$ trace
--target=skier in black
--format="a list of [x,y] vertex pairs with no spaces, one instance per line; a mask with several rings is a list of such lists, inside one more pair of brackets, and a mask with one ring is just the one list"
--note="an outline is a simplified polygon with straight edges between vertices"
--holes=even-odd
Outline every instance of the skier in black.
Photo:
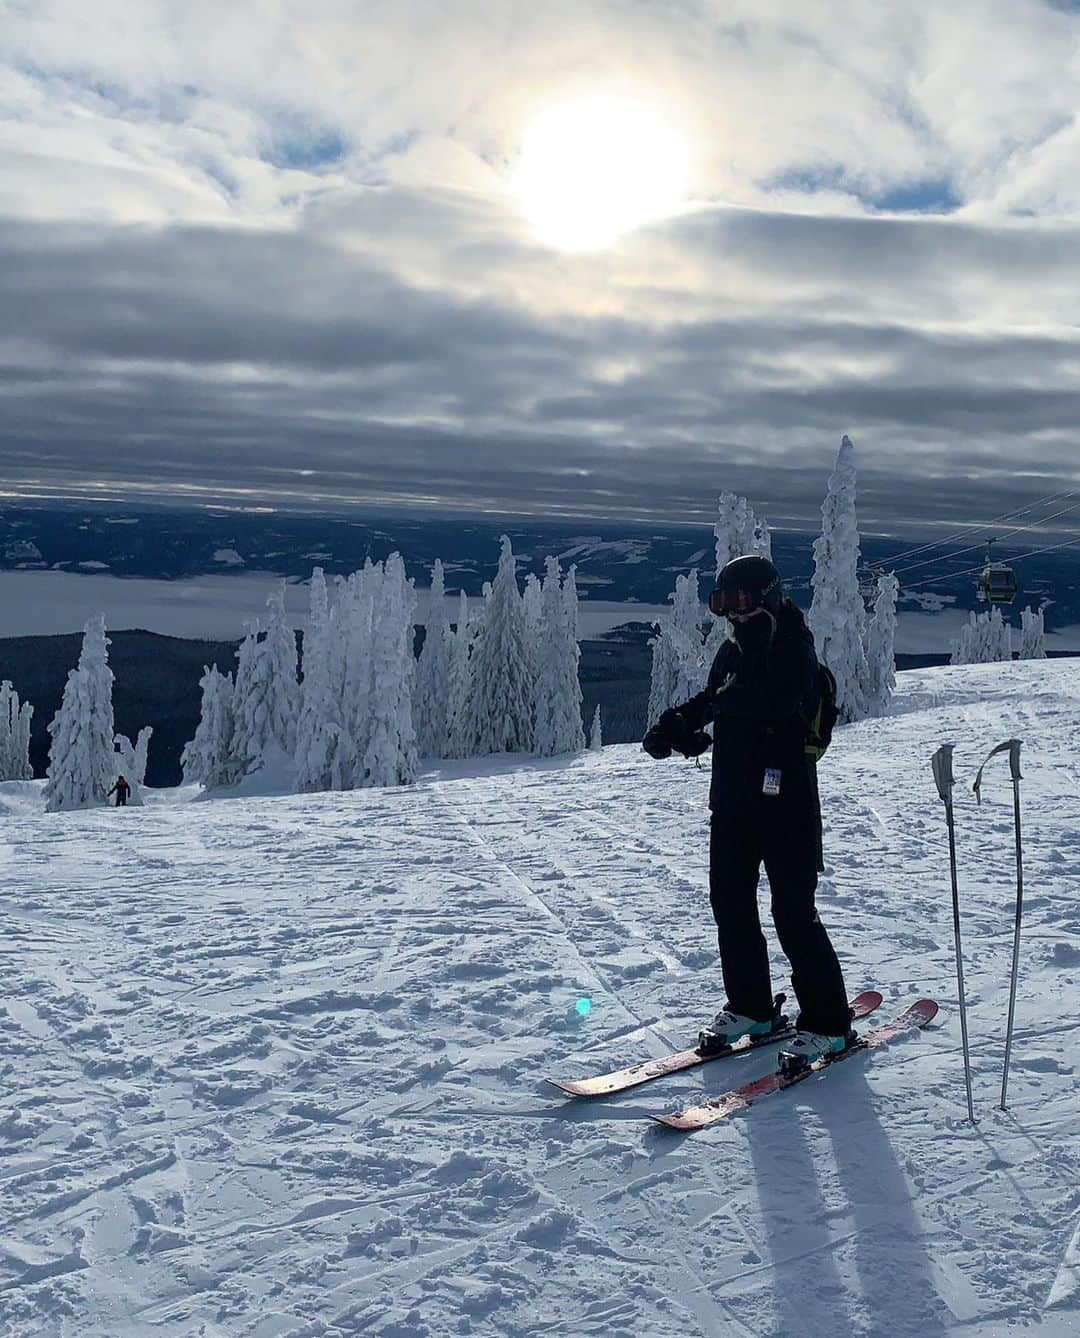
[[844,1048],[851,1038],[849,1008],[839,962],[815,906],[816,877],[821,864],[821,819],[814,759],[806,753],[807,725],[817,708],[817,662],[812,636],[799,609],[784,596],[777,568],[764,557],[745,556],[726,564],[708,601],[712,613],[730,619],[735,640],[724,642],[714,660],[705,690],[679,706],[665,711],[642,742],[653,758],[666,758],[673,750],[696,757],[710,745],[703,726],[712,726],[713,763],[711,788],[710,895],[716,923],[727,1002],[702,1037],[703,1044],[729,1044],[744,1035],[765,1035],[775,1027],[777,1010],[771,992],[767,945],[761,929],[757,900],[760,865],[764,864],[771,888],[773,918],[782,949],[788,958],[800,1011],[795,1039],[781,1051],[781,1065],[796,1068]]
[[120,807],[126,806],[131,787],[122,774],[118,777],[112,789],[108,792],[107,797],[109,797],[115,793],[116,797],[115,806]]

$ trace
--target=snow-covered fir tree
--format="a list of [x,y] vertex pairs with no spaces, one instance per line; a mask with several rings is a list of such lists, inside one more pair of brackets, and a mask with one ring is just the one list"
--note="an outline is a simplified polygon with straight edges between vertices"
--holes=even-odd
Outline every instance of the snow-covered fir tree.
[[546,572],[542,587],[539,608],[529,608],[533,601],[526,598],[526,633],[535,672],[534,691],[534,750],[539,756],[552,756],[563,750],[558,746],[556,718],[559,708],[557,702],[561,686],[560,670],[562,606],[560,585],[561,577],[558,559],[549,555],[546,560]]
[[104,804],[115,779],[112,693],[113,675],[108,663],[108,645],[103,614],[86,622],[78,666],[69,673],[60,708],[47,729],[52,739],[47,781],[43,792],[47,811],[69,810]]
[[1034,612],[1028,607],[1021,613],[1021,637],[1019,658],[1023,660],[1042,659],[1047,658],[1045,643],[1045,624],[1044,611]]
[[510,540],[504,534],[497,574],[485,603],[481,633],[473,648],[467,709],[467,724],[470,753],[475,755],[532,750],[534,732],[533,709],[533,684],[523,602],[517,584],[515,562]]
[[757,518],[747,499],[728,491],[722,491],[718,503],[718,518],[714,526],[716,569],[717,575],[728,562],[738,557],[754,554],[771,558],[771,538],[766,521]]
[[527,637],[531,652],[537,654],[543,634],[543,599],[541,582],[535,573],[529,573],[526,579],[522,598],[524,608]]
[[240,775],[248,774],[260,765],[263,745],[267,734],[265,721],[268,713],[265,702],[268,689],[264,673],[264,663],[259,648],[259,626],[256,619],[246,623],[245,635],[236,652],[237,662],[232,695],[233,725],[233,750],[239,766]]
[[340,723],[340,694],[333,689],[333,642],[336,625],[332,622],[327,588],[323,568],[314,568],[309,593],[309,618],[304,640],[301,704],[296,734],[295,765],[295,782],[298,793],[324,791],[332,788],[335,754]]
[[856,519],[856,482],[853,444],[844,435],[822,508],[823,528],[813,545],[814,571],[811,580],[813,597],[808,619],[819,659],[829,667],[836,679],[840,721],[848,722],[864,718],[870,710],[867,692],[869,674],[864,646],[866,615],[857,577],[860,543]]
[[865,647],[868,675],[868,710],[871,715],[879,716],[887,713],[895,685],[895,661],[896,605],[899,588],[898,578],[893,573],[880,573],[877,579],[875,603],[866,630]]
[[584,747],[579,676],[580,651],[577,636],[577,606],[575,572],[573,566],[563,579],[557,557],[548,557],[543,585],[540,624],[536,642],[535,724],[535,752],[542,756],[552,756],[579,750]]
[[370,699],[370,718],[366,732],[367,743],[363,758],[363,784],[378,786],[409,784],[415,780],[418,760],[412,713],[414,666],[413,633],[416,598],[412,582],[407,579],[404,564],[399,554],[394,553],[386,561],[384,572],[377,573],[373,595],[372,656],[372,683]]
[[[714,526],[716,577],[730,561],[742,556],[755,555],[771,558],[771,537],[766,521],[756,516],[748,500],[729,491],[723,491],[718,502],[718,518]],[[706,620],[707,628],[702,657],[707,672],[724,642],[732,638],[731,626],[727,619],[709,616]]]
[[650,643],[652,652],[649,700],[647,710],[647,728],[651,728],[666,709],[677,704],[676,695],[677,667],[673,639],[667,633],[667,618],[658,625],[657,634]]
[[698,573],[695,569],[688,574],[676,576],[675,591],[669,597],[673,608],[657,622],[658,635],[652,644],[653,654],[648,713],[650,726],[663,711],[686,700],[704,687],[711,661],[709,650],[715,651],[705,634],[706,611],[700,601]]
[[342,628],[342,687],[341,726],[333,789],[347,789],[362,787],[367,783],[364,760],[370,740],[374,683],[374,659],[376,628],[376,599],[382,584],[383,567],[368,560],[363,569],[350,575],[345,583],[339,587],[339,606]]
[[589,736],[589,749],[592,751],[601,751],[603,746],[602,733],[601,708],[598,702],[595,709]]
[[448,690],[447,756],[457,758],[469,755],[468,709],[472,634],[466,591],[459,592],[459,609],[455,628],[451,631],[448,647],[449,652],[447,666]]
[[1012,660],[1011,626],[1004,621],[999,608],[995,607],[982,614],[970,613],[968,623],[962,628],[958,639],[954,642],[950,663],[956,665],[987,663]]
[[694,569],[687,575],[677,576],[669,629],[673,644],[676,672],[675,690],[676,702],[682,702],[701,691],[705,684],[710,665],[706,663],[704,608],[700,600],[698,571]]
[[29,703],[20,703],[19,697],[12,684],[5,680],[0,686],[0,781],[32,779],[33,774],[29,758],[30,727],[33,708]]
[[421,757],[443,758],[450,755],[449,723],[450,663],[452,652],[452,637],[446,602],[444,570],[441,560],[436,560],[434,564],[424,642],[417,666],[416,682],[415,719],[418,752]]
[[580,631],[579,608],[575,564],[571,564],[564,577],[562,586],[564,654],[564,670],[567,723],[566,741],[568,751],[576,751],[585,748],[585,737],[582,716],[582,694],[580,684]]
[[17,720],[13,725],[12,752],[14,779],[30,779],[34,776],[29,754],[30,748],[32,719],[34,708],[29,702],[23,702],[19,708]]
[[296,747],[296,734],[301,701],[301,694],[298,678],[298,661],[296,637],[288,622],[284,602],[284,583],[266,600],[269,611],[267,629],[262,645],[262,654],[265,658],[268,683],[268,728],[270,736],[279,750],[290,756],[294,754]]
[[539,678],[541,661],[544,653],[543,641],[544,629],[542,585],[540,578],[533,572],[526,576],[522,597],[525,620],[526,645],[531,677],[532,705],[531,711],[534,727],[534,749],[536,748],[535,737],[537,715],[539,708]]
[[230,675],[221,674],[215,665],[205,669],[200,683],[202,696],[200,720],[194,737],[184,748],[181,758],[184,784],[198,783],[208,788],[235,785],[243,773],[242,765],[234,750],[233,681]]
[[144,801],[145,775],[147,766],[149,743],[153,733],[152,727],[147,726],[140,730],[134,745],[124,734],[117,734],[114,739],[116,756],[114,763],[116,775],[123,775],[131,789],[127,799],[128,806],[141,806]]

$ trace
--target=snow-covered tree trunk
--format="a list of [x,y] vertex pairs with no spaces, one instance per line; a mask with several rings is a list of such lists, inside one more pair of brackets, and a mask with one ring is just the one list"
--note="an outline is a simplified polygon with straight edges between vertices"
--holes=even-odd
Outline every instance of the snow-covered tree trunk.
[[705,661],[705,639],[703,633],[704,610],[699,597],[699,574],[695,569],[687,575],[681,575],[676,578],[670,633],[672,638],[675,666],[675,702],[681,702],[701,691],[706,682],[709,666]]
[[252,774],[263,766],[264,756],[270,740],[270,695],[271,689],[268,660],[259,637],[258,622],[248,623],[246,635],[237,651],[238,662],[233,693],[233,719],[234,723],[233,750],[239,765],[240,775]]
[[814,567],[811,583],[814,592],[808,620],[820,659],[836,677],[839,718],[846,723],[868,715],[867,689],[869,674],[864,648],[865,612],[857,578],[860,544],[856,518],[856,483],[854,449],[849,438],[844,435],[822,508],[823,525],[821,534],[813,545]]
[[581,718],[581,693],[579,679],[580,648],[577,640],[578,618],[575,573],[573,566],[562,579],[557,557],[547,557],[546,574],[543,584],[540,625],[536,643],[537,663],[535,701],[535,752],[545,757],[581,750],[584,746],[584,735]]
[[108,645],[103,614],[87,621],[78,666],[69,673],[60,708],[48,728],[52,740],[48,773],[44,796],[47,811],[75,809],[104,804],[115,777],[114,764],[112,690],[113,676],[108,664]]
[[18,717],[18,700],[11,683],[6,680],[0,683],[0,782],[16,778],[10,774],[14,768],[14,723]]
[[425,639],[417,667],[415,713],[418,752],[421,757],[443,758],[449,756],[449,667],[452,649],[445,593],[444,569],[441,561],[436,560],[433,571],[428,614],[425,626]]
[[29,755],[32,717],[34,709],[30,703],[24,701],[21,705],[13,727],[12,752],[13,779],[33,779],[33,770]]
[[468,727],[468,711],[470,672],[470,652],[472,636],[466,593],[463,589],[459,595],[459,609],[456,628],[451,634],[449,642],[448,675],[448,744],[446,756],[461,758],[469,755]]
[[412,582],[407,579],[404,564],[399,554],[394,553],[387,559],[374,603],[372,660],[373,672],[370,720],[363,762],[365,784],[375,786],[410,784],[416,779],[418,760],[412,714],[414,659],[412,644],[416,600]]
[[867,625],[865,649],[868,669],[868,707],[871,715],[879,716],[887,714],[895,682],[895,658],[896,606],[899,582],[895,575],[883,573],[878,576],[876,597],[872,615]]
[[597,703],[594,713],[589,738],[589,749],[592,751],[601,751],[603,746],[602,735],[601,708]]
[[373,715],[374,669],[374,644],[377,633],[375,605],[383,584],[383,567],[368,561],[360,572],[353,573],[341,593],[344,642],[342,701],[342,724],[333,788],[345,790],[360,787],[367,784],[364,759],[370,742]]
[[482,634],[474,647],[467,712],[470,752],[479,755],[501,752],[530,752],[533,746],[533,687],[523,602],[517,586],[515,563],[509,538],[504,535],[497,575],[485,604]]
[[1043,610],[1036,613],[1028,607],[1023,610],[1021,617],[1021,640],[1019,657],[1023,660],[1042,659],[1047,658],[1045,644],[1045,624]]
[[556,719],[558,708],[556,701],[560,686],[559,657],[562,650],[560,630],[562,607],[560,587],[561,574],[557,557],[547,556],[546,572],[541,592],[539,609],[530,609],[531,600],[526,602],[526,626],[530,657],[535,669],[534,700],[534,751],[541,756],[553,756],[559,752]]
[[676,576],[675,591],[668,597],[672,602],[672,610],[657,623],[658,635],[652,644],[653,652],[647,724],[652,725],[663,711],[686,700],[704,687],[713,656],[724,639],[723,631],[718,632],[715,624],[704,634],[706,611],[700,602],[698,573],[696,568],[688,574]]
[[116,734],[114,741],[116,753],[114,764],[116,776],[123,775],[130,787],[130,793],[127,800],[128,806],[142,806],[144,802],[145,776],[148,757],[148,749],[153,730],[149,725],[140,730],[134,745],[126,735]]
[[678,704],[676,697],[677,668],[673,640],[670,634],[670,613],[658,626],[657,636],[651,641],[652,657],[649,701],[647,711],[647,728],[651,728],[666,709]]
[[194,737],[184,748],[181,758],[184,784],[199,783],[208,788],[234,785],[244,772],[233,749],[234,727],[232,704],[234,688],[231,676],[222,674],[214,667],[205,668],[201,681],[202,699],[200,720]]
[[0,780],[30,780],[33,774],[29,758],[30,726],[33,709],[29,703],[22,703],[10,682],[4,681],[0,686]]
[[571,564],[563,580],[562,589],[563,621],[562,628],[565,652],[561,660],[563,672],[563,690],[560,695],[565,704],[563,713],[565,720],[565,751],[578,751],[585,747],[585,736],[582,715],[582,694],[580,684],[580,639],[579,606],[576,578],[576,565]]
[[268,683],[267,700],[269,737],[280,751],[291,757],[296,751],[297,726],[300,710],[301,694],[298,679],[298,659],[295,633],[288,623],[284,602],[284,582],[268,599],[269,618],[262,653],[265,658]]
[[336,626],[331,620],[328,594],[323,569],[315,568],[312,573],[309,597],[309,622],[304,641],[303,676],[295,755],[297,792],[326,791],[332,787],[334,754],[340,725],[340,700],[332,682],[333,636]]

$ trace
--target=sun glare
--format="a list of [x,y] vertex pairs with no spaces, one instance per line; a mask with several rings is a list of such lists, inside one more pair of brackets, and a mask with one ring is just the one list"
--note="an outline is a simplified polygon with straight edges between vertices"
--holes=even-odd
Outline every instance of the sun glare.
[[564,250],[590,250],[608,247],[627,231],[677,212],[686,197],[689,157],[684,140],[644,104],[604,95],[563,102],[542,112],[528,125],[510,187],[540,240]]

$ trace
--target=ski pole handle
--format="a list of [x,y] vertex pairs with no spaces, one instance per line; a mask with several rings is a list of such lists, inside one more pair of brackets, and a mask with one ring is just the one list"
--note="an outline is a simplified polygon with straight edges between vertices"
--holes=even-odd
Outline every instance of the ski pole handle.
[[933,774],[940,798],[947,805],[951,805],[954,780],[952,762],[953,753],[955,745],[948,743],[940,746],[933,756],[932,761]]
[[992,758],[1008,750],[1011,776],[1013,781],[1017,782],[1022,778],[1020,768],[1020,750],[1022,746],[1022,741],[1017,739],[1010,739],[996,746],[988,755],[980,767],[973,785],[973,790],[981,806],[981,788],[983,771]]

